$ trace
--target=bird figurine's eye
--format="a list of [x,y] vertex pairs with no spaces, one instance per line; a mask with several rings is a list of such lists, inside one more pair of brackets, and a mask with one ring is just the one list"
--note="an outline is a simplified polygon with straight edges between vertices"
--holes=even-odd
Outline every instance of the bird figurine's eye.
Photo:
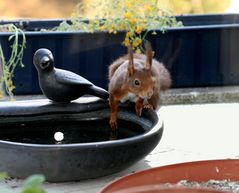
[[50,61],[45,61],[40,64],[40,65],[42,69],[47,69],[50,65]]
[[40,65],[42,69],[46,69],[50,67],[51,66],[51,62],[49,57],[46,56],[42,58]]
[[43,62],[42,65],[42,67],[47,67],[50,63],[48,60],[47,62]]
[[134,83],[136,86],[140,86],[140,81],[136,79],[135,78]]

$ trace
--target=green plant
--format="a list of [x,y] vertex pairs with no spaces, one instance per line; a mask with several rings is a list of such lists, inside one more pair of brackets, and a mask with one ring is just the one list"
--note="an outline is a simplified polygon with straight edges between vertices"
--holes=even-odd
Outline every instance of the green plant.
[[8,174],[5,172],[0,172],[0,180],[4,180],[8,178],[9,178]]
[[[21,192],[22,193],[46,193],[46,192],[42,187],[43,182],[45,181],[45,177],[43,175],[39,175],[39,174],[37,175],[32,175],[25,180],[24,179],[23,186]],[[4,172],[0,172],[0,180],[5,180],[9,178],[9,176]],[[0,192],[3,193],[12,193],[11,189],[5,188],[0,188]]]
[[45,181],[45,177],[42,175],[33,175],[29,177],[24,181],[24,187],[23,185],[22,193],[46,193],[46,192],[42,187],[43,182]]
[[[0,26],[0,31],[9,32],[14,33],[9,37],[8,41],[13,41],[11,48],[12,49],[10,57],[7,61],[5,57],[4,56],[3,50],[2,47],[1,43],[0,45],[0,64],[2,72],[2,76],[0,80],[1,89],[0,93],[0,97],[2,97],[4,92],[4,84],[5,86],[5,90],[12,100],[13,98],[13,90],[15,87],[13,84],[12,78],[14,77],[14,71],[17,65],[21,66],[22,67],[24,66],[22,62],[23,55],[24,49],[26,46],[26,39],[25,35],[23,31],[12,24],[6,24]],[[19,34],[23,35],[21,36],[23,41],[20,41],[20,37]]]
[[[8,174],[5,172],[0,172],[0,181],[5,180],[9,178]],[[0,191],[2,193],[11,193],[11,190],[6,188],[2,188],[1,186]]]
[[127,46],[131,45],[136,50],[142,49],[142,43],[149,32],[155,34],[155,30],[160,29],[163,33],[167,27],[182,26],[182,22],[177,22],[175,18],[170,15],[170,13],[165,11],[160,8],[160,0],[107,0],[103,1],[99,0],[89,0],[81,2],[78,6],[77,12],[72,16],[70,23],[65,21],[62,23],[60,25],[56,30],[61,31],[77,31],[77,30],[86,32],[105,31],[115,34],[119,31],[127,31],[123,43],[123,45]]

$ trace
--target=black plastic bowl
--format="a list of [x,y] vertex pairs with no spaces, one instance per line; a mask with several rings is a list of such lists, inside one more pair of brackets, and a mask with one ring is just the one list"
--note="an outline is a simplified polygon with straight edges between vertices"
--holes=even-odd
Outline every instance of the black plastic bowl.
[[[36,100],[9,102],[4,102],[0,103],[0,171],[6,171],[11,176],[19,178],[25,178],[33,174],[39,173],[44,174],[47,180],[52,182],[71,181],[94,178],[114,173],[124,169],[130,166],[141,159],[153,150],[160,140],[163,132],[163,125],[154,111],[145,109],[143,113],[142,117],[138,117],[132,108],[124,106],[120,106],[119,121],[119,129],[117,134],[112,134],[108,124],[109,120],[109,108],[107,102],[99,101],[89,101],[89,99],[81,99],[76,102],[68,104],[56,104],[52,103],[47,100]],[[59,139],[54,138],[58,134]]]

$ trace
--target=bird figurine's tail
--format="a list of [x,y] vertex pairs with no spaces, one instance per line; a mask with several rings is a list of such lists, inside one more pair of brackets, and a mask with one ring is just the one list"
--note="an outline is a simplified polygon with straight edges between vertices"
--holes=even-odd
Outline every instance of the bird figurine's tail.
[[109,98],[109,93],[104,89],[94,85],[92,85],[88,91],[88,94],[90,94],[106,100]]

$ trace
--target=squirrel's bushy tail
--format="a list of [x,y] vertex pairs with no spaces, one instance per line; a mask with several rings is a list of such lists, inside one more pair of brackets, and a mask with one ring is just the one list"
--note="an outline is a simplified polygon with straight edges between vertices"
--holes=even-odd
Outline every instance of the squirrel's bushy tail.
[[162,63],[158,63],[161,65],[159,65],[160,79],[160,89],[163,91],[167,90],[171,87],[172,81],[171,76],[169,72],[166,68]]

